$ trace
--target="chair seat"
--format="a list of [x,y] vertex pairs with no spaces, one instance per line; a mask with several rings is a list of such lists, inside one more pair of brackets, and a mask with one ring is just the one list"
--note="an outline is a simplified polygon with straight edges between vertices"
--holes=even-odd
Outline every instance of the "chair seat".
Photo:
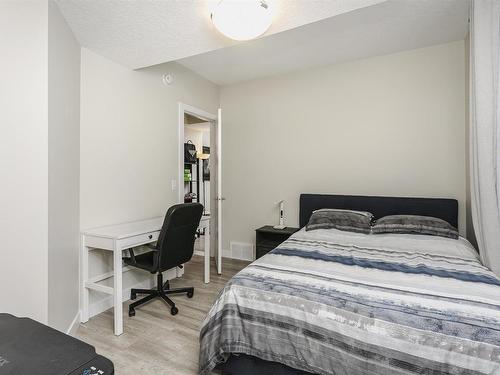
[[146,270],[152,273],[156,273],[158,271],[155,267],[156,262],[156,258],[159,252],[151,251],[139,255],[135,255],[135,263],[131,257],[124,257],[123,260],[125,264]]

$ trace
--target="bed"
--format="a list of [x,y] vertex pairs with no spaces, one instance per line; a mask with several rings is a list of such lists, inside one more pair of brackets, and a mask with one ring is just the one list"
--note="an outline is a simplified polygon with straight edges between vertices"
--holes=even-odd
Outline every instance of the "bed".
[[[477,253],[464,238],[452,239],[425,235],[393,234],[362,234],[331,229],[310,231],[302,229],[281,245],[234,276],[223,289],[205,319],[200,335],[200,375],[209,374],[214,369],[226,374],[292,375],[311,374],[361,375],[368,374],[500,374],[500,280],[479,262]],[[458,206],[455,200],[443,199],[349,196],[304,194],[300,198],[300,227],[304,226],[315,209],[334,208],[370,211],[378,218],[388,215],[407,214],[437,217],[457,227]]]

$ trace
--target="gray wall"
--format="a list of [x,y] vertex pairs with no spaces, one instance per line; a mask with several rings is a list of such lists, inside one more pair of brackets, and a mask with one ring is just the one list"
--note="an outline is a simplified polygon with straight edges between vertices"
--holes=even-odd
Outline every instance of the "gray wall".
[[298,199],[301,192],[434,197],[449,197],[458,199],[460,206],[460,232],[465,234],[465,68],[464,41],[452,43],[361,60],[223,87],[221,91],[221,106],[223,110],[223,191],[227,199],[224,203],[224,248],[228,249],[231,241],[254,243],[254,229],[262,225],[277,223],[278,211],[275,202],[285,198],[286,223],[295,227],[298,223]]
[[50,0],[48,18],[48,187],[48,324],[64,332],[74,320],[79,310],[79,226],[80,130],[80,46],[55,3]]

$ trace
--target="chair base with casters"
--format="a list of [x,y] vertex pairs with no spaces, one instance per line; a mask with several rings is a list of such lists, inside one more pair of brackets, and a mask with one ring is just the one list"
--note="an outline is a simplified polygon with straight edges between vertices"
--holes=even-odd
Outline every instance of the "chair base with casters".
[[[178,310],[174,302],[166,295],[171,294],[176,294],[187,293],[188,298],[192,298],[194,294],[194,288],[192,287],[170,289],[169,281],[163,282],[163,275],[159,270],[157,273],[157,284],[155,289],[131,289],[131,294],[130,299],[135,300],[138,294],[146,294],[147,296],[129,305],[129,317],[135,316],[135,308],[156,298],[162,298],[171,308],[171,314],[176,315]],[[149,248],[154,251],[144,253],[136,256],[133,249],[128,249],[130,256],[123,258],[125,264],[139,268],[154,273],[158,268],[157,266],[159,253],[155,245],[148,245]],[[178,265],[177,268],[183,268],[183,265]]]
[[163,282],[163,276],[161,272],[157,274],[157,285],[156,289],[131,289],[131,294],[130,299],[135,300],[138,294],[146,294],[147,296],[129,305],[129,317],[135,316],[135,308],[156,298],[160,298],[166,302],[170,306],[172,315],[175,315],[179,312],[174,302],[166,295],[186,293],[188,298],[192,298],[194,295],[194,287],[178,288],[170,289],[169,281]]

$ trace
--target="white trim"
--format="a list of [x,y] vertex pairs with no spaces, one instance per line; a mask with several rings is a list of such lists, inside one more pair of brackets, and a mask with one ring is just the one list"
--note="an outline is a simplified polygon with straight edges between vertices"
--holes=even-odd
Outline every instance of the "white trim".
[[217,126],[216,124],[217,136],[216,144],[217,166],[217,241],[216,262],[217,270],[218,274],[222,274],[222,258],[223,246],[222,205],[224,199],[223,195],[222,186],[222,109],[218,107]]
[[[256,258],[255,257],[254,245],[251,243],[242,242],[238,241],[230,241],[230,249],[229,251],[233,259],[239,259],[243,260],[252,261]],[[238,247],[241,249],[236,249],[236,247]]]
[[[184,117],[185,113],[192,115],[210,123],[210,131],[213,132],[217,120],[217,116],[198,108],[179,102],[178,123],[178,174],[177,178],[178,198],[178,203],[184,203],[184,134],[185,124]],[[204,283],[208,283],[210,280],[209,276],[210,270],[210,255],[212,251],[210,247],[209,236],[205,235]],[[209,224],[208,230],[210,234],[210,229],[215,226]],[[216,145],[217,149],[220,145]]]
[[183,149],[184,141],[184,114],[187,113],[195,116],[212,123],[217,120],[217,116],[203,110],[181,102],[178,102],[179,111],[178,114],[178,174],[177,178],[178,178],[177,186],[178,192],[178,203],[184,203],[184,147]]
[[194,250],[193,255],[202,256],[204,256],[204,251],[198,250]]
[[248,261],[252,262],[256,259],[252,259],[243,257],[235,256],[233,255],[231,250],[229,249],[223,249],[222,252],[222,257],[228,259],[232,259]]
[[71,336],[75,336],[80,323],[80,311],[78,311],[76,315],[70,325],[66,331],[66,335],[67,334]]
[[184,156],[184,125],[185,127],[184,121],[185,105],[179,101],[178,124],[178,177],[177,175],[178,183],[177,181],[178,196],[177,203],[184,203],[184,162],[183,164]]
[[[194,250],[193,255],[200,256],[200,257],[204,257],[205,252],[202,250]],[[211,253],[210,258],[214,258],[215,256],[212,254]]]
[[[217,120],[217,116],[213,114],[193,106],[179,102],[179,105],[181,105],[183,109],[183,112],[193,115],[199,118],[208,122],[216,121]],[[184,116],[182,119],[184,123]]]

